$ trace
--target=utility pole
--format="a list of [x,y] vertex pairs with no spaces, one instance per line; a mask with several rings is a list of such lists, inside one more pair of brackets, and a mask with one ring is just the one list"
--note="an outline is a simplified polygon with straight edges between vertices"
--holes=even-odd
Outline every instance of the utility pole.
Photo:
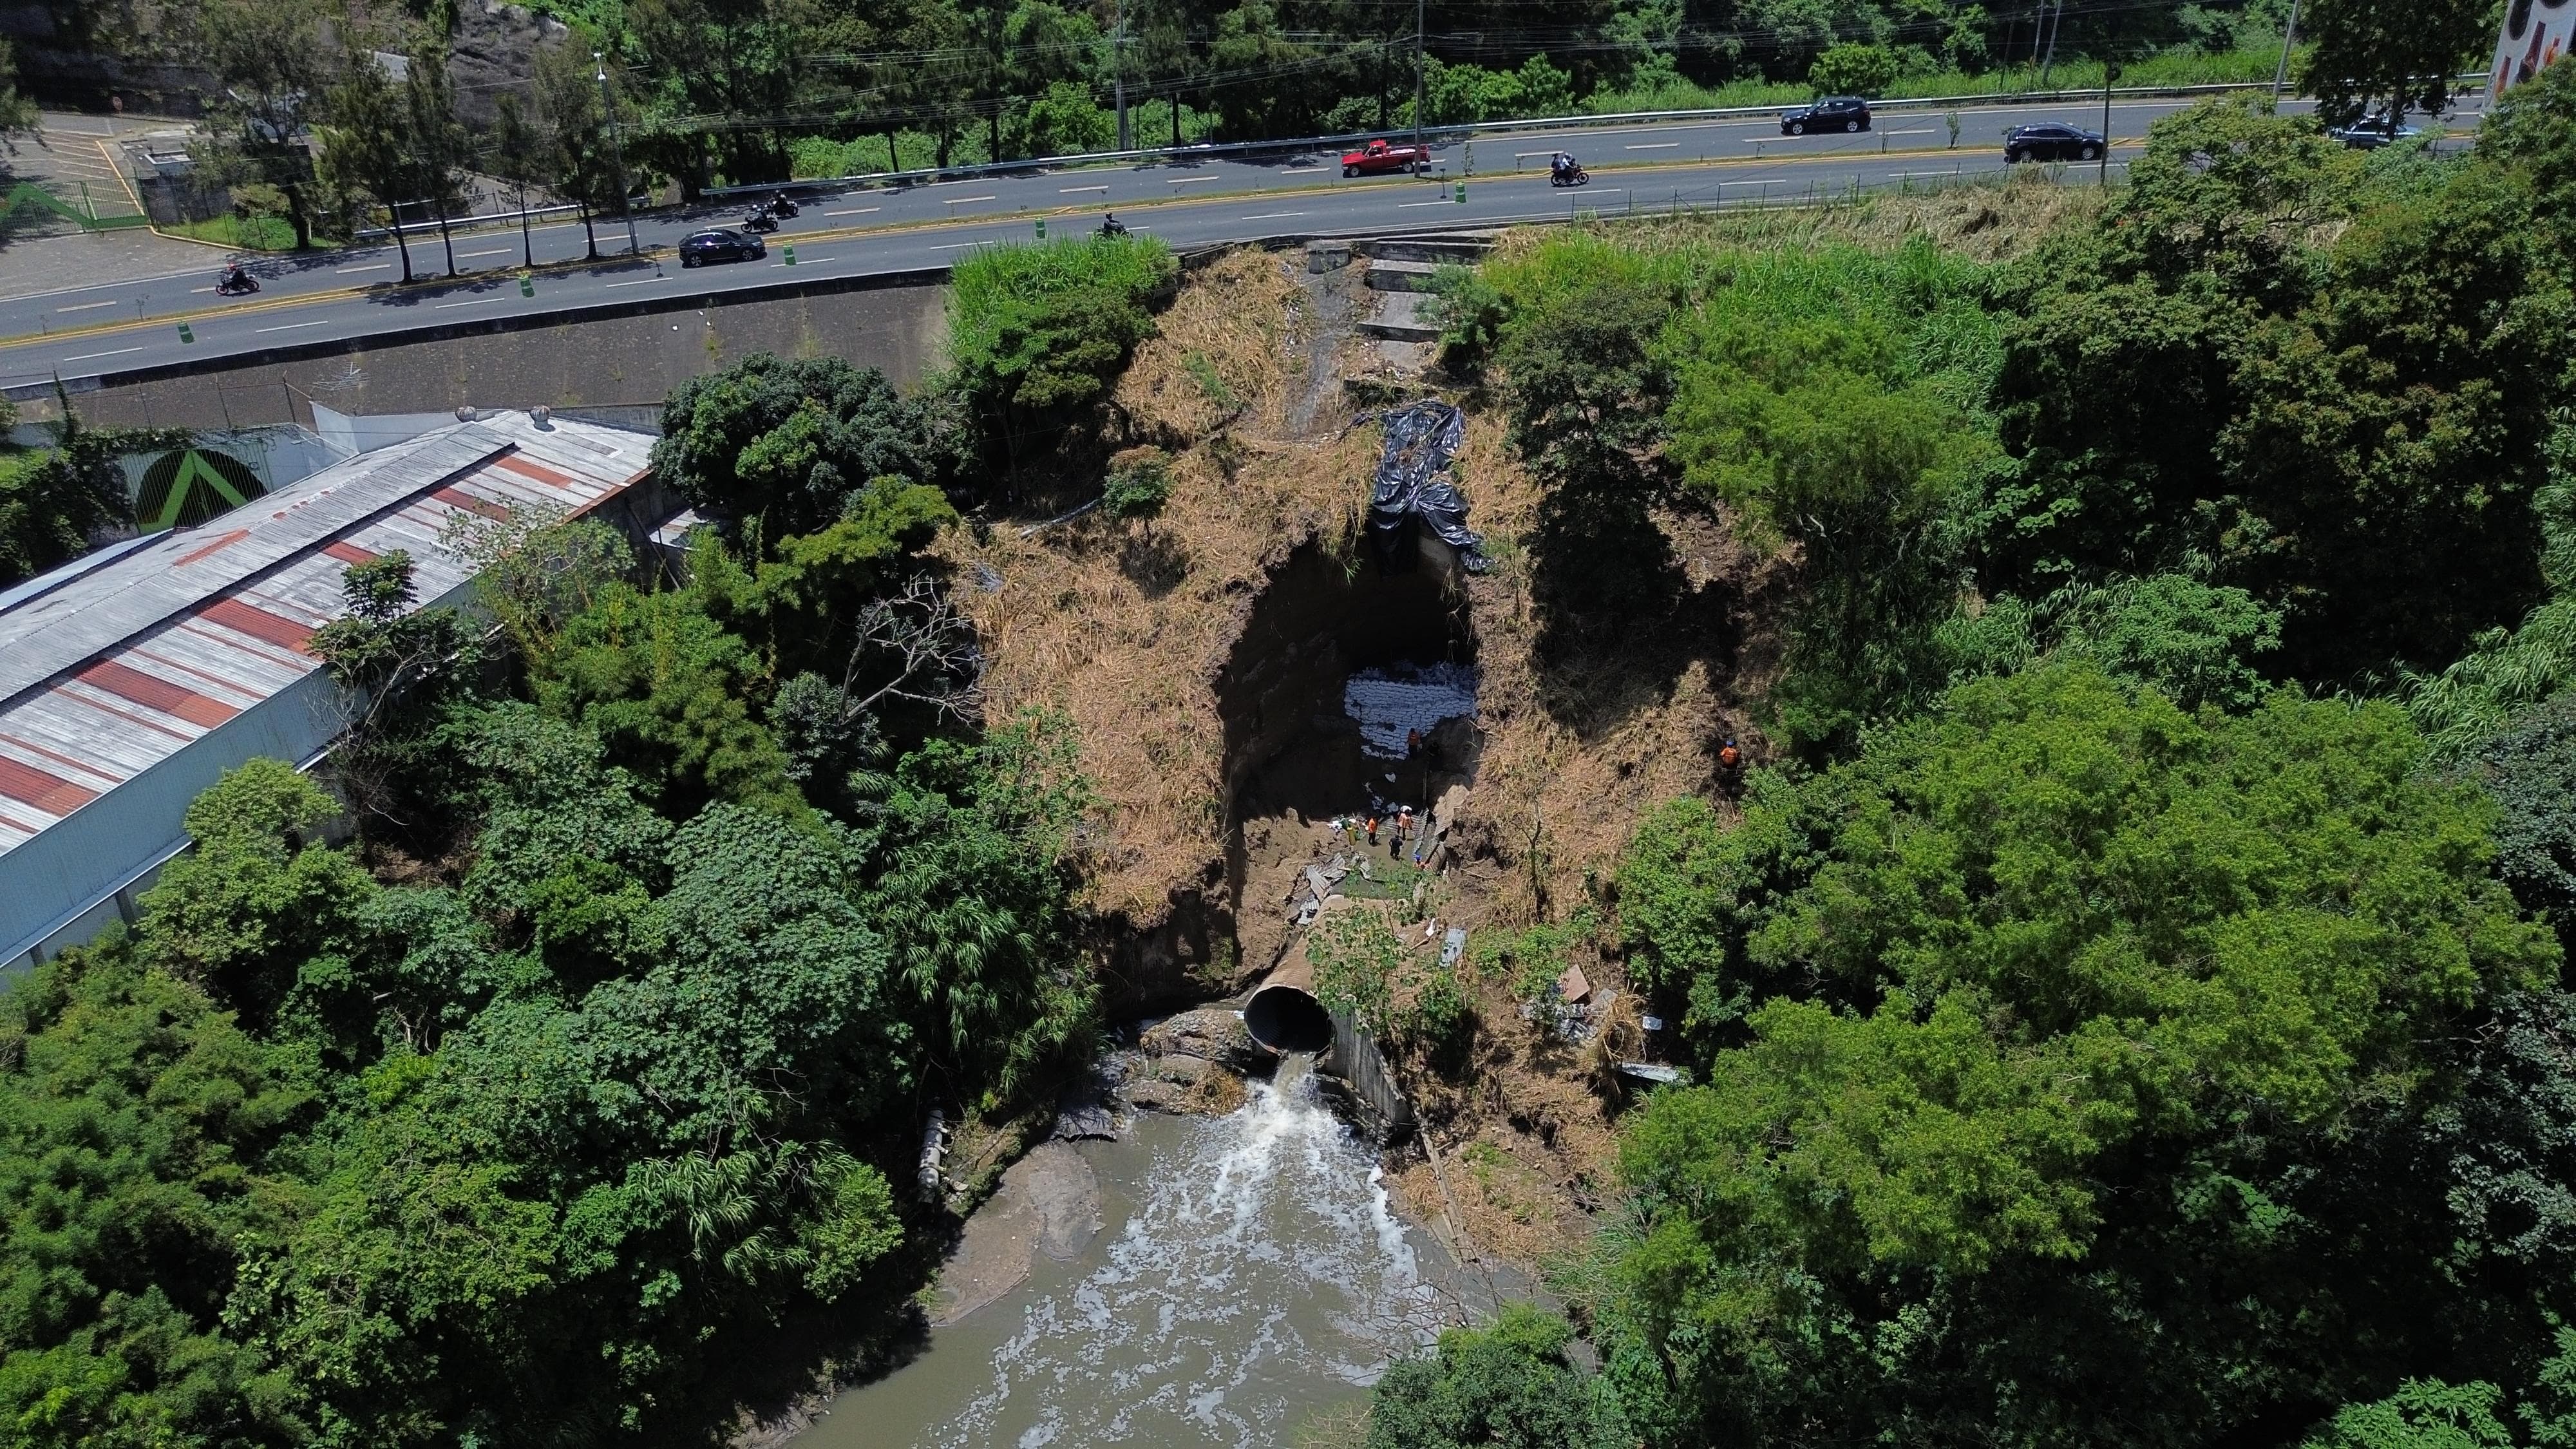
[[1424,28],[1425,0],[1417,0],[1417,19],[1415,57],[1416,84],[1414,112],[1413,143],[1418,154],[1428,156],[1423,150],[1425,83],[1424,56]]
[[2053,64],[2054,51],[2062,24],[2064,0],[2057,0],[2050,20],[2045,54],[2042,61],[2040,84],[2042,91],[2047,88]]
[[629,255],[641,255],[631,210],[630,188],[622,159],[622,144],[618,135],[618,121],[608,76],[604,63],[604,52],[594,51],[597,82],[600,88],[611,146],[620,210],[629,240]]
[[2121,68],[2117,61],[2106,58],[2103,92],[2103,123],[2099,178],[2099,186],[2107,190],[2108,153],[2111,145],[2111,93],[2113,84],[2121,75]]
[[2272,96],[2276,106],[2285,86],[2292,47],[2294,42],[2298,10],[2298,0],[2291,0],[2281,52],[2272,89]]
[[1114,11],[1112,42],[1113,83],[1116,117],[1117,149],[1123,152],[1134,149],[1124,81],[1123,51],[1126,44],[1123,17],[1123,0]]

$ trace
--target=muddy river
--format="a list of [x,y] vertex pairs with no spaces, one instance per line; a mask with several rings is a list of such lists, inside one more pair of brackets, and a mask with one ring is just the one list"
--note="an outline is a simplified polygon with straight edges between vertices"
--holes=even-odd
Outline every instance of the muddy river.
[[1218,1120],[1140,1113],[1122,1140],[1079,1144],[1100,1184],[1100,1230],[1066,1263],[1038,1254],[1024,1283],[934,1334],[928,1351],[883,1379],[839,1397],[829,1414],[793,1441],[797,1449],[868,1449],[1142,1445],[1253,1448],[1290,1445],[1309,1418],[1359,1401],[1392,1355],[1419,1350],[1443,1325],[1490,1314],[1494,1289],[1482,1272],[1462,1271],[1435,1240],[1395,1216],[1371,1151],[1302,1084],[1253,1083],[1246,1106]]

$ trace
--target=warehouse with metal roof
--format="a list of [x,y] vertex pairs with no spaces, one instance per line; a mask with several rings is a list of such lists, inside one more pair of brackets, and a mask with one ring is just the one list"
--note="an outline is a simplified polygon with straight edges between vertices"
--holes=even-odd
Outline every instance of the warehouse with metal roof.
[[339,463],[196,526],[117,544],[0,594],[0,970],[21,968],[133,915],[135,893],[188,844],[181,823],[188,804],[226,770],[261,755],[312,765],[347,725],[349,701],[306,648],[315,631],[344,612],[340,576],[349,565],[400,550],[410,553],[422,607],[461,601],[471,568],[438,541],[459,512],[498,518],[531,505],[567,514],[612,515],[637,535],[658,521],[647,473],[651,435],[546,416],[541,410],[463,421]]

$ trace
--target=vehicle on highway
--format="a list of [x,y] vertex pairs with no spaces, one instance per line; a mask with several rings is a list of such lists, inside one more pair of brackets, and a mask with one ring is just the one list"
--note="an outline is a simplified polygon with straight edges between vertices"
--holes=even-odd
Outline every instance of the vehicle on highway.
[[1825,97],[1783,114],[1780,124],[1783,135],[1802,135],[1811,132],[1857,132],[1871,129],[1871,113],[1867,100],[1857,97]]
[[766,247],[759,237],[728,228],[711,228],[693,233],[682,241],[679,248],[682,266],[692,267],[708,262],[760,259],[766,256]]
[[783,192],[771,194],[764,204],[769,213],[781,219],[793,218],[799,215],[801,210],[800,206]]
[[2328,129],[2327,135],[2352,149],[2377,150],[2396,142],[2412,139],[2422,134],[2419,127],[2392,125],[2385,116],[2377,116],[2349,126]]
[[2005,160],[2009,165],[2026,161],[2092,161],[2102,156],[2107,143],[2103,135],[2064,123],[2044,122],[2015,126],[2008,131],[2004,143]]
[[1430,170],[1430,155],[1427,148],[1379,139],[1370,141],[1363,148],[1345,153],[1342,158],[1342,172],[1345,177],[1406,172],[1421,172]]
[[219,276],[214,290],[220,295],[244,295],[259,292],[259,282],[237,261],[232,263]]
[[1103,222],[1098,230],[1098,235],[1104,238],[1124,237],[1129,234],[1129,228],[1112,214],[1105,213]]
[[759,234],[776,233],[780,224],[766,207],[755,207],[744,216],[739,225],[744,231]]
[[1556,187],[1588,185],[1589,177],[1588,173],[1569,153],[1557,152],[1550,159],[1550,184]]

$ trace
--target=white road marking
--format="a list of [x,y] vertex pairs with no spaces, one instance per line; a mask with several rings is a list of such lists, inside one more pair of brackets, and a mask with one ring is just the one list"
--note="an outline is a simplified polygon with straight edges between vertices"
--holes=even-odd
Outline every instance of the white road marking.
[[333,269],[340,274],[392,269],[394,263],[377,263],[362,265],[343,266]]
[[979,239],[979,240],[960,243],[934,245],[928,250],[949,250],[988,244],[992,244],[997,239]]
[[63,362],[74,362],[126,354],[143,350],[142,346],[137,346],[64,357]]
[[1291,211],[1244,216],[1240,219],[1247,221],[1290,218],[1305,215],[1303,211]]
[[1287,168],[1278,174],[1286,175],[1319,173],[1326,168],[1318,166],[1308,166],[1304,167]]
[[512,249],[506,248],[492,249],[458,254],[461,259],[469,259],[497,255],[504,255]]
[[55,310],[59,313],[67,313],[119,305],[116,299],[60,307]]
[[1175,186],[1200,182],[1211,182],[1221,178],[1210,176],[1196,176],[1168,180],[1167,184]]
[[[836,257],[826,256],[820,257],[807,257],[802,259],[794,265],[803,266],[819,265],[835,261]],[[770,263],[771,267],[782,267],[791,265],[783,260]]]
[[503,300],[499,297],[485,298],[438,304],[434,304],[434,309],[444,309],[482,305]]
[[216,292],[216,288],[212,286],[204,286],[190,289],[192,294],[203,294]]
[[668,279],[662,276],[652,277],[605,284],[609,288],[646,284]]
[[997,199],[994,195],[987,194],[982,196],[943,199],[945,205],[972,204],[993,201]]
[[1089,193],[1105,193],[1109,188],[1105,185],[1097,185],[1093,186],[1084,186],[1060,188],[1060,194]]
[[262,334],[326,324],[329,319],[317,319],[310,321],[294,323],[255,329],[255,333]]
[[834,216],[843,216],[876,213],[882,209],[879,207],[866,207],[831,210],[824,213],[827,217]]
[[1681,143],[1677,142],[1666,142],[1664,143],[1642,143],[1625,145],[1624,149],[1629,150],[1670,149],[1677,149]]

